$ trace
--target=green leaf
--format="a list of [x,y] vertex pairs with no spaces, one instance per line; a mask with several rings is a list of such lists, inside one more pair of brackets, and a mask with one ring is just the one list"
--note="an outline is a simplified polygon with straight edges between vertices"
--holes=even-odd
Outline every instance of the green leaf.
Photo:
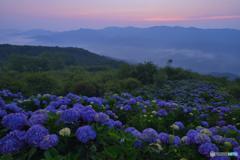
[[31,148],[28,154],[28,158],[26,159],[30,160],[35,153],[36,153],[37,149],[35,148]]
[[2,155],[1,157],[0,155],[0,160],[13,160],[13,157],[10,155]]

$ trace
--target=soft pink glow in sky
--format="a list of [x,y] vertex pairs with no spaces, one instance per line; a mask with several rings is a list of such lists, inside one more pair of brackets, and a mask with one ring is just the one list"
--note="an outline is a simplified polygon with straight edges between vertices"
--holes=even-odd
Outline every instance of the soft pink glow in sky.
[[154,25],[174,25],[218,28],[236,28],[240,29],[240,0],[0,0],[0,28],[12,28],[23,29],[40,28],[56,30],[64,30],[75,29],[84,27],[99,28],[109,26],[142,26],[142,27]]

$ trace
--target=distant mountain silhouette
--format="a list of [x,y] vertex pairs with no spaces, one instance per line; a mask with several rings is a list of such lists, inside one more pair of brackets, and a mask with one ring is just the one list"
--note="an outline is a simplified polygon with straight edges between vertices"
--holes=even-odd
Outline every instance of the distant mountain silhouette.
[[94,29],[82,29],[70,31],[58,32],[44,32],[44,34],[38,33],[32,34],[25,36],[32,40],[30,44],[36,44],[81,47],[99,53],[103,55],[121,59],[133,62],[153,61],[155,63],[161,66],[165,65],[168,59],[173,59],[173,65],[182,67],[196,71],[205,73],[218,72],[227,72],[236,74],[240,74],[240,65],[239,61],[240,57],[240,30],[228,29],[202,29],[191,27],[189,28],[179,27],[155,26],[147,28],[125,27],[110,27],[96,30]]

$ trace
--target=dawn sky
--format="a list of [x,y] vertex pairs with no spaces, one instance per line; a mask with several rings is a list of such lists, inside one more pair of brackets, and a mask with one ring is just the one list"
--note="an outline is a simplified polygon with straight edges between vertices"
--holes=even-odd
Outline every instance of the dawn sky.
[[68,30],[80,28],[101,28],[109,26],[138,26],[143,27],[155,25],[169,25],[190,26],[206,28],[235,28],[240,29],[240,0],[0,0],[0,29],[32,29],[37,28],[55,30]]

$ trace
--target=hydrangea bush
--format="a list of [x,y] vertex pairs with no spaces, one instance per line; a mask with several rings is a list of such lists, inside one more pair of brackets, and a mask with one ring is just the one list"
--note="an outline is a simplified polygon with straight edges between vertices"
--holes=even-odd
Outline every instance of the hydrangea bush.
[[[179,159],[183,160],[202,159],[231,159],[228,157],[210,157],[211,151],[232,152],[234,151],[240,154],[240,105],[231,103],[226,95],[221,93],[215,92],[215,88],[209,85],[201,86],[199,90],[193,89],[186,92],[186,88],[182,89],[178,88],[171,92],[172,100],[164,97],[165,92],[151,97],[134,96],[128,93],[106,95],[105,97],[91,97],[81,96],[70,93],[65,96],[59,96],[47,94],[29,97],[25,97],[20,93],[13,93],[7,90],[0,91],[0,118],[1,122],[0,135],[0,159],[17,159],[21,160],[28,159],[56,160],[95,159],[103,160],[110,159],[128,159],[137,160],[160,159],[164,160],[169,159]],[[178,96],[188,97],[180,100]]]

